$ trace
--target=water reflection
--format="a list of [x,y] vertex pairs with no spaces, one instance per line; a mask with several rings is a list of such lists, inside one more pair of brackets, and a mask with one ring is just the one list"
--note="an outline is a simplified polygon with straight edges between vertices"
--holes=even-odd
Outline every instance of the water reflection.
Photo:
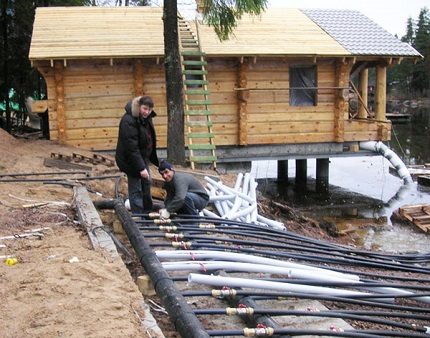
[[389,143],[390,148],[398,154],[406,164],[417,165],[419,164],[430,163],[430,108],[425,108],[409,109],[407,112],[411,114],[411,120],[407,123],[392,123],[392,139]]
[[[399,223],[391,218],[394,212],[401,206],[412,204],[430,204],[430,187],[417,186],[416,182],[406,187],[400,178],[394,176],[389,173],[389,162],[383,156],[335,158],[330,159],[329,179],[330,183],[329,193],[321,195],[316,192],[315,184],[316,160],[308,160],[308,185],[299,189],[294,185],[295,161],[289,161],[288,173],[291,178],[288,182],[276,182],[277,170],[277,161],[253,162],[252,173],[259,181],[259,190],[272,198],[281,199],[290,205],[313,217],[322,221],[334,223],[341,232],[346,233],[353,231],[361,235],[362,240],[361,244],[368,248],[378,249],[401,252],[408,251],[417,251],[426,252],[430,251],[429,237],[415,227]],[[430,163],[430,109],[419,109],[413,116],[410,122],[402,124],[393,124],[393,133],[392,140],[389,144],[390,148],[398,154],[406,164],[419,164]]]

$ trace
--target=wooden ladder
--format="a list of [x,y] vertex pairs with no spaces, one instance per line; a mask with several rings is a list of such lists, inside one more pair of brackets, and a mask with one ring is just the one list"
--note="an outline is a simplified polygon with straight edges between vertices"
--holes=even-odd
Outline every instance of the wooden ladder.
[[204,58],[205,54],[201,52],[198,40],[191,29],[189,24],[181,18],[178,19],[180,43],[182,72],[183,76],[185,103],[185,119],[187,134],[189,157],[191,168],[194,169],[196,164],[210,163],[212,168],[216,170],[216,147],[214,141],[213,124],[211,120],[211,102],[209,98],[210,92],[208,89],[207,72],[206,67],[207,63]]

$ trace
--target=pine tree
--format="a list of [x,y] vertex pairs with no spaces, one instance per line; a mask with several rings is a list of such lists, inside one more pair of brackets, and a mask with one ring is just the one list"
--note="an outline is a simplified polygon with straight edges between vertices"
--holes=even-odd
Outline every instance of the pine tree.
[[415,34],[414,47],[422,54],[424,58],[420,60],[416,63],[413,68],[412,79],[412,88],[418,91],[423,95],[430,86],[430,75],[429,66],[430,64],[428,59],[430,56],[430,16],[428,8],[424,8],[420,11]]
[[40,87],[40,76],[36,70],[32,69],[28,58],[35,12],[36,7],[59,6],[74,6],[91,5],[91,0],[41,0],[37,1],[21,0],[1,0],[1,18],[0,25],[1,29],[0,44],[2,49],[0,55],[0,102],[5,102],[6,112],[6,126],[1,126],[11,133],[12,126],[9,96],[12,91],[16,94],[10,100],[19,107],[17,112],[21,120],[24,120],[23,110],[25,97],[34,95],[35,88]]

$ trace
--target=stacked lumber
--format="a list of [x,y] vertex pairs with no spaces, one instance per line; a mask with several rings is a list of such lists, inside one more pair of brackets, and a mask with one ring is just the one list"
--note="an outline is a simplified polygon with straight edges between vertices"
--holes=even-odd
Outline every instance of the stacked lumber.
[[400,208],[398,212],[400,217],[412,223],[425,232],[430,230],[430,204],[422,204],[420,205],[407,205]]

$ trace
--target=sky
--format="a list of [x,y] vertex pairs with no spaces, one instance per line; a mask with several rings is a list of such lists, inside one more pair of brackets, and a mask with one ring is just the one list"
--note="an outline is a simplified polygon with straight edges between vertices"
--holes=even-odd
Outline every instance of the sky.
[[[268,0],[268,7],[308,8],[321,9],[348,9],[357,10],[364,14],[390,33],[396,35],[400,38],[406,34],[406,21],[410,17],[415,20],[418,18],[419,13],[422,8],[426,7],[430,9],[430,0],[353,0],[348,2],[344,0]],[[195,9],[195,2],[192,0],[178,0],[178,7],[180,12],[188,18],[192,8]],[[152,3],[162,5],[163,0],[156,0]]]
[[335,9],[345,9],[358,10],[380,26],[392,34],[402,38],[406,33],[406,21],[410,17],[415,20],[418,18],[419,13],[422,8],[426,7],[430,9],[430,0],[357,0],[350,1],[330,0],[269,0],[269,7],[281,7],[304,8]]

